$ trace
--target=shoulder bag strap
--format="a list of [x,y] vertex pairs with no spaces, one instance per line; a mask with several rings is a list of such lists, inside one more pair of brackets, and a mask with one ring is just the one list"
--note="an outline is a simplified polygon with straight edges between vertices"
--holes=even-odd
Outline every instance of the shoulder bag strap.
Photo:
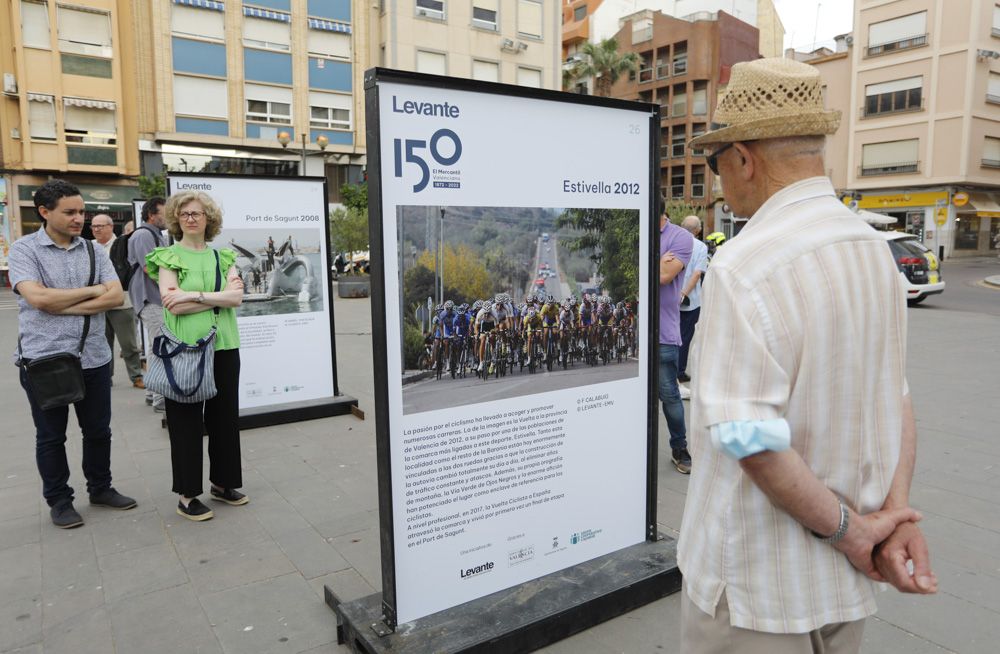
[[[221,264],[220,257],[219,253],[217,249],[213,249],[215,257],[216,267],[215,265],[216,273],[215,292],[219,292],[221,289]],[[218,316],[220,310],[217,306],[213,309],[216,316]]]
[[[86,286],[88,287],[93,285],[95,278],[96,269],[95,262],[95,253],[93,243],[89,240],[84,240],[85,245],[88,253],[90,271],[88,281]],[[91,319],[91,315],[86,315],[84,321],[84,326],[78,350],[81,357],[82,357],[86,339],[89,332]]]

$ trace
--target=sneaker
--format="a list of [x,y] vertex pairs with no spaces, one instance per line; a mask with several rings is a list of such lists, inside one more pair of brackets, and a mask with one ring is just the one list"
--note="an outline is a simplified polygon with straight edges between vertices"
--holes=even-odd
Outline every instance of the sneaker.
[[690,389],[686,386],[682,384],[678,384],[678,387],[681,399],[684,400],[690,399],[691,395]]
[[484,368],[484,362],[480,361],[479,366],[478,364],[477,370],[480,372],[482,372]]
[[142,377],[139,377],[132,381],[133,387],[134,387],[138,389],[145,389],[145,386],[144,381]]
[[684,372],[682,372],[678,374],[677,379],[679,382],[690,382],[690,377]]
[[208,520],[214,517],[213,511],[206,506],[198,499],[194,497],[185,508],[182,502],[178,501],[177,512],[178,514],[193,521],[203,521]]
[[121,510],[126,510],[134,508],[137,504],[134,499],[121,494],[113,488],[108,488],[89,495],[90,504],[94,506],[101,506]]
[[81,526],[85,523],[80,515],[70,503],[53,506],[50,510],[51,520],[56,527],[63,529],[71,529]]
[[153,404],[152,406],[155,413],[165,413],[165,404]]
[[680,449],[672,449],[672,453],[671,460],[678,472],[682,474],[690,474],[691,470],[691,458],[686,448]]
[[148,406],[152,406],[153,404],[153,400],[152,396],[146,396],[145,401],[146,405]]
[[246,495],[239,492],[234,489],[227,489],[221,490],[213,486],[210,491],[213,499],[235,506],[244,505],[248,503],[249,499]]

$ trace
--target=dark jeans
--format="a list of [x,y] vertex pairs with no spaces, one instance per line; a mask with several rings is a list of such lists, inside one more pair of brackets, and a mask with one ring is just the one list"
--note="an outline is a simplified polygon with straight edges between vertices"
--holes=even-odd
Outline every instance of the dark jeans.
[[170,443],[173,479],[172,492],[192,498],[202,494],[203,434],[207,431],[209,440],[208,449],[210,461],[210,481],[223,489],[240,488],[242,484],[240,444],[238,423],[239,407],[238,386],[240,370],[239,349],[215,351],[214,365],[215,379],[218,392],[213,399],[196,403],[181,403],[166,399],[165,404]]
[[680,334],[682,341],[682,345],[679,352],[678,369],[678,374],[685,373],[688,359],[691,342],[694,336],[696,325],[699,319],[700,313],[700,307],[694,309],[680,312]]
[[[110,468],[111,436],[110,424],[111,414],[110,392],[112,362],[103,366],[83,371],[86,391],[85,397],[73,406],[82,432],[83,470],[87,483],[88,493],[92,494],[110,487],[112,478]],[[27,395],[36,431],[36,462],[43,484],[43,495],[50,507],[73,502],[75,492],[68,484],[70,473],[65,446],[69,406],[46,410],[41,409],[35,400],[33,391],[23,367],[20,371],[20,382]]]
[[678,369],[678,352],[680,348],[675,345],[659,344],[659,396],[670,434],[670,449],[682,449],[687,447],[686,438],[685,415],[682,401],[680,396],[677,379]]

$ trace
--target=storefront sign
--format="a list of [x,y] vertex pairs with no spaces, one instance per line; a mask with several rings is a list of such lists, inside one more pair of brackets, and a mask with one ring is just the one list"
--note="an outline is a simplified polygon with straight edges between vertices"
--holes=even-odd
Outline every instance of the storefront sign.
[[933,206],[939,200],[947,201],[948,193],[941,190],[941,192],[929,192],[899,193],[884,195],[865,195],[858,202],[858,207],[862,209],[880,209]]
[[958,192],[952,195],[952,200],[953,204],[957,207],[961,207],[966,205],[969,200],[969,195],[964,192]]

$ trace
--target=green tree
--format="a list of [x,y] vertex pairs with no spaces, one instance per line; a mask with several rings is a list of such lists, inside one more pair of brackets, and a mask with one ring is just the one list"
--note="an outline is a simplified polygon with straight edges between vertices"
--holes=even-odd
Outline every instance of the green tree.
[[639,67],[639,59],[637,54],[633,52],[622,53],[618,51],[618,43],[616,39],[608,38],[596,44],[588,42],[583,44],[581,51],[585,56],[584,60],[575,68],[577,78],[594,77],[594,95],[602,97],[610,97],[612,87],[622,74],[638,71]]
[[346,184],[341,187],[341,195],[345,208],[368,212],[368,189],[367,182],[363,184]]
[[639,287],[639,246],[640,228],[637,211],[624,209],[567,209],[558,220],[559,227],[570,226],[584,233],[574,238],[561,237],[560,242],[570,250],[589,253],[590,259],[596,264],[598,273],[603,279],[603,286],[615,300],[638,297]]
[[681,200],[669,200],[663,206],[663,210],[667,215],[671,222],[679,225],[682,220],[689,215],[695,215],[704,221],[706,212],[704,207],[690,204]]
[[352,252],[369,250],[369,233],[367,209],[362,210],[353,208],[339,208],[330,213],[330,221],[331,247],[333,252]]
[[154,197],[166,197],[166,179],[164,173],[156,173],[148,176],[138,176],[137,181],[142,198],[147,199]]
[[[451,299],[456,302],[463,301],[469,302],[492,295],[492,287],[489,273],[474,251],[466,245],[462,244],[457,245],[445,244],[443,251],[443,272],[445,283],[445,299]],[[433,275],[435,261],[433,252],[426,250],[417,259],[418,267],[426,268]]]

